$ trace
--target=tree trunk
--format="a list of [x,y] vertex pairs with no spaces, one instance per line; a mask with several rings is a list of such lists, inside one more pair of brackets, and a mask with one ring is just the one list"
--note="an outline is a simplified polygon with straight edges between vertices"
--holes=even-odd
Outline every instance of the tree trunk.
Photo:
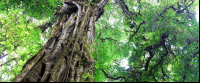
[[91,46],[95,36],[95,29],[94,24],[97,19],[101,16],[103,12],[103,8],[105,4],[108,0],[60,0],[64,2],[63,5],[62,9],[58,12],[55,14],[58,15],[58,19],[57,23],[56,23],[51,35],[46,43],[39,51],[39,52],[27,61],[22,70],[20,74],[13,79],[12,81],[17,82],[82,82],[93,81],[93,64],[94,62],[90,52]]

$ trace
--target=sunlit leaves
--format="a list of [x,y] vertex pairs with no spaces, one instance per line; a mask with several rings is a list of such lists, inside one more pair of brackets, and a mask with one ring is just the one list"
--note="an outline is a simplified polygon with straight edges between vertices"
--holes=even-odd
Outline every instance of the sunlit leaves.
[[[24,15],[20,15],[22,10],[20,9],[11,9],[13,8],[9,9],[9,12],[5,11],[2,11],[4,12],[0,14],[0,23],[2,23],[4,28],[0,28],[0,30],[3,30],[0,33],[0,51],[2,52],[4,48],[5,50],[4,54],[8,55],[6,57],[2,57],[2,62],[0,62],[0,64],[2,64],[7,63],[4,65],[2,65],[0,71],[5,71],[1,73],[0,80],[3,81],[11,81],[14,77],[20,73],[22,67],[28,59],[38,52],[38,50],[42,47],[40,46],[45,42],[39,38],[42,36],[40,35],[41,31],[38,29],[34,29],[33,27],[38,25],[32,21],[30,21],[30,18],[26,18],[29,16],[22,14]],[[28,23],[27,21],[29,20],[30,22]],[[1,53],[0,55],[2,55],[2,53]],[[4,68],[9,68],[7,69]],[[39,43],[40,45],[38,45]],[[39,24],[39,21],[38,22]]]
[[[188,79],[188,77],[187,76],[184,80],[183,77],[186,74],[183,72],[187,71],[191,71],[193,69],[194,65],[199,65],[192,59],[194,59],[198,62],[197,58],[195,53],[199,53],[199,50],[195,50],[195,48],[198,48],[198,44],[196,42],[200,41],[199,40],[195,40],[194,37],[198,38],[197,34],[199,34],[198,31],[200,29],[195,29],[190,26],[194,27],[196,23],[195,21],[190,21],[192,20],[188,19],[188,14],[190,13],[178,13],[169,7],[171,5],[177,2],[178,1],[161,1],[161,3],[157,3],[153,2],[154,4],[154,6],[150,4],[146,5],[142,4],[142,5],[144,9],[139,12],[143,15],[141,20],[145,20],[145,24],[142,28],[141,26],[140,29],[137,34],[133,37],[133,41],[137,47],[136,49],[141,50],[143,50],[140,48],[144,48],[148,46],[154,45],[160,42],[162,33],[168,33],[170,34],[165,44],[167,45],[171,45],[171,49],[172,49],[175,55],[167,55],[168,58],[165,58],[164,62],[171,66],[172,70],[170,71],[165,70],[166,73],[171,72],[168,76],[167,76],[165,81],[191,81],[195,79]],[[154,64],[158,63],[159,59],[162,55],[166,53],[165,51],[161,50],[155,50],[157,49],[153,50],[155,53],[155,55],[152,59],[149,66],[150,68],[154,66]],[[153,70],[154,74],[158,76],[156,78],[158,82],[162,79],[158,73],[159,73],[159,68],[157,68]],[[145,76],[151,77],[147,75],[149,74],[144,75],[142,77],[144,76],[143,81],[154,81],[152,76],[151,79],[145,80]],[[141,18],[134,16],[136,24],[139,24],[139,22]],[[138,67],[138,65],[136,61],[134,64],[130,62],[131,66]],[[124,21],[124,23],[126,27],[130,26],[128,22],[129,21]],[[138,55],[142,55],[141,54],[134,52],[133,53],[134,56]],[[168,8],[167,11],[162,11],[166,8]],[[146,1],[142,2],[141,0],[141,3],[147,3]],[[142,37],[146,38],[145,42]],[[137,30],[133,27],[133,31]],[[187,72],[187,74],[189,73],[194,74],[191,72]],[[177,8],[176,4],[174,7]],[[188,66],[191,62],[192,64]],[[178,19],[178,21],[176,20],[174,19]],[[192,58],[192,57],[196,57],[196,58]],[[166,68],[164,64],[163,67],[165,67]],[[138,4],[137,7],[139,7]],[[138,27],[137,25],[135,26]],[[132,57],[135,58],[137,57]],[[132,60],[134,59],[129,59]],[[146,58],[145,61],[147,60]],[[184,68],[187,67],[189,68]]]
[[[126,3],[130,11],[133,12],[133,19],[131,20],[126,16],[118,4],[111,2],[114,0],[109,0],[109,1],[104,8],[104,13],[95,25],[96,29],[95,42],[95,51],[91,54],[96,58],[94,66],[95,80],[97,82],[102,81],[104,82],[108,80],[99,68],[101,68],[105,70],[109,76],[115,77],[120,76],[126,76],[128,79],[128,81],[146,81],[151,82],[155,81],[153,75],[154,75],[156,80],[160,82],[179,82],[184,81],[188,82],[195,81],[199,81],[199,24],[200,23],[196,22],[194,11],[199,4],[199,0],[195,0],[191,6],[186,9],[189,10],[182,13],[178,13],[171,8],[170,7],[178,8],[177,0],[156,0],[156,2],[152,2],[152,0],[125,0]],[[2,74],[0,81],[11,81],[7,79],[11,79],[18,74],[21,70],[23,64],[41,48],[44,43],[44,40],[41,40],[40,30],[34,28],[32,27],[37,25],[34,21],[29,19],[31,17],[43,19],[44,18],[49,18],[56,11],[55,7],[60,5],[60,0],[31,0],[28,2],[24,0],[1,0],[0,4],[0,8],[3,13],[1,13],[0,26],[0,30],[3,30],[0,33],[0,51],[4,50],[6,47],[6,51],[9,56],[6,61],[12,60],[13,58],[17,58],[17,63],[14,61],[10,62],[4,66],[0,70],[0,74]],[[145,71],[145,67],[146,63],[150,56],[149,52],[144,49],[147,47],[152,47],[153,56],[149,63],[148,71]],[[125,58],[129,58],[129,69],[126,70],[120,66],[120,62]],[[163,59],[161,63],[150,72],[151,68],[152,68],[160,61],[162,56],[167,53],[165,48],[162,46],[166,45],[168,53]],[[183,8],[188,6],[192,2],[187,0],[179,0]],[[162,34],[164,33],[169,34],[168,38],[162,41]],[[157,45],[165,41],[165,44],[157,48],[153,45]],[[132,22],[136,24],[134,28],[130,28]],[[111,81],[125,81],[121,79],[117,80],[110,80]],[[23,14],[16,20],[13,20],[20,15]],[[140,26],[139,26],[144,20],[146,22]],[[12,67],[12,71],[9,65],[16,65]],[[184,1],[188,1],[189,3],[181,3]],[[28,18],[31,23],[28,23]],[[18,8],[24,9],[22,10],[16,8]],[[36,22],[38,23],[38,19]]]

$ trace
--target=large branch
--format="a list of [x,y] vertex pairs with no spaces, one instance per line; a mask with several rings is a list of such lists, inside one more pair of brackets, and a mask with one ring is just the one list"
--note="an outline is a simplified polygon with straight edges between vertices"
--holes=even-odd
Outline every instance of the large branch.
[[117,80],[121,78],[125,79],[125,83],[126,82],[126,78],[122,76],[120,76],[116,78],[108,76],[107,74],[103,69],[99,68],[106,76],[108,78],[112,79]]
[[124,13],[130,17],[132,20],[132,16],[134,14],[130,11],[129,10],[127,6],[128,5],[126,5],[124,0],[117,0],[117,1],[121,7]]
[[175,8],[174,5],[168,6],[178,13],[183,13],[184,11],[185,10],[193,4],[194,0],[190,0],[192,1],[189,5],[184,8],[180,10],[179,7],[180,9],[182,5],[179,5],[179,2],[177,2],[178,6],[178,8]]
[[135,32],[131,35],[130,34],[129,40],[131,40],[131,38],[132,38],[136,35],[139,30],[141,25],[145,23],[144,19],[143,22],[138,25],[140,26],[137,27]]
[[[130,20],[133,21],[133,15],[134,13],[130,11],[129,10],[127,5],[126,5],[124,0],[117,0],[117,1],[119,4],[125,15],[127,15]],[[135,22],[133,22],[132,24],[131,22],[131,27],[130,28],[136,27],[135,26]]]
[[161,55],[161,60],[155,65],[150,69],[150,73],[154,78],[154,79],[157,83],[157,79],[156,81],[154,74],[153,76],[152,71],[154,69],[159,65],[160,65],[163,60],[164,56],[167,56],[168,55],[168,51],[166,45],[165,44],[165,40],[168,36],[168,34],[162,34],[161,38],[161,42],[160,40],[159,44],[156,44],[152,46],[148,46],[148,47],[144,49],[150,53],[150,56],[145,65],[145,71],[149,70],[148,69],[148,66],[150,61],[153,57],[154,56],[151,51],[152,50],[157,48],[161,46],[165,49],[166,53],[162,56]]
[[[145,71],[147,71],[148,70],[148,65],[149,65],[150,60],[153,58],[154,55],[153,55],[153,53],[151,52],[151,50],[159,48],[160,46],[163,46],[165,50],[167,51],[166,53],[167,53],[167,54],[164,55],[167,55],[168,53],[166,46],[165,46],[165,40],[168,36],[167,34],[162,34],[162,36],[161,36],[161,41],[157,44],[152,45],[145,48],[146,51],[148,51],[150,55],[150,57],[148,59],[145,65]],[[162,58],[162,57],[161,57]],[[161,60],[162,60],[162,59]]]

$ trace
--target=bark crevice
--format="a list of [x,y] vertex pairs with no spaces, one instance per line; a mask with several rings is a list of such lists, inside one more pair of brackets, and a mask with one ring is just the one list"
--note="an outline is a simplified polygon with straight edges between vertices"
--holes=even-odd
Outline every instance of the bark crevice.
[[[102,14],[103,7],[108,0],[94,0],[92,4],[88,1],[86,0],[65,0],[70,2],[63,2],[69,6],[67,7],[62,7],[60,11],[55,14],[59,17],[58,18],[57,23],[56,23],[54,28],[49,39],[45,44],[39,51],[35,56],[28,60],[26,64],[24,65],[21,73],[12,80],[15,82],[82,82],[86,82],[93,81],[93,72],[90,70],[93,70],[93,62],[94,64],[93,58],[90,52],[91,46],[94,39],[95,34],[95,30],[94,23],[100,16],[100,11]],[[84,2],[80,4],[80,1]],[[84,5],[88,3],[88,6]],[[96,3],[98,4],[93,4]]]

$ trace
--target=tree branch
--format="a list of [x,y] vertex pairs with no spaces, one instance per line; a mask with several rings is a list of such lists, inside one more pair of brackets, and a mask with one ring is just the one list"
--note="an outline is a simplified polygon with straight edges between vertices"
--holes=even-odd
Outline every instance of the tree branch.
[[8,63],[13,60],[17,59],[18,58],[14,58],[2,64],[0,64],[0,66],[2,66]]
[[0,32],[9,25],[20,17],[22,14],[21,14],[16,18],[3,28],[0,30]]
[[106,76],[108,78],[112,79],[117,80],[121,78],[125,79],[125,83],[126,82],[126,78],[121,76],[120,76],[116,78],[108,76],[104,70],[100,68],[99,68]]
[[129,39],[130,41],[132,37],[133,38],[139,30],[141,25],[145,23],[144,19],[143,22],[139,24],[139,27],[137,27],[135,32],[131,35],[130,35]]

